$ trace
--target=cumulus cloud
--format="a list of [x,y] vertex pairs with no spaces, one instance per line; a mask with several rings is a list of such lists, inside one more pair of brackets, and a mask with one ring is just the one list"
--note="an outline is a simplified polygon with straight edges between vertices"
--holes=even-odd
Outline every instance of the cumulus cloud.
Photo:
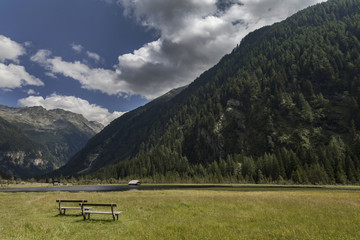
[[5,62],[5,60],[10,60],[17,63],[18,61],[18,57],[22,55],[26,52],[23,46],[20,44],[14,41],[13,41],[9,38],[2,35],[0,35],[0,62]]
[[63,61],[61,57],[57,56],[53,57],[51,51],[42,49],[30,58],[31,60],[40,64],[44,66],[50,73],[57,74],[61,74],[79,81],[83,88],[90,90],[99,90],[105,93],[114,95],[124,93],[134,94],[133,92],[129,92],[125,89],[128,89],[126,82],[117,80],[118,74],[116,71],[99,68],[91,68],[85,64],[78,61],[71,62]]
[[79,53],[83,50],[83,46],[79,44],[71,43],[73,44],[70,44],[72,48],[75,52]]
[[38,95],[41,93],[34,91],[36,90],[30,89],[26,91],[28,95]]
[[[178,1],[160,0],[102,0],[103,2],[122,5],[124,15],[136,21],[142,26],[157,31],[160,36],[155,41],[147,43],[140,48],[118,57],[118,62],[113,69],[92,68],[85,64],[78,61],[70,62],[63,61],[61,57],[53,56],[50,51],[41,50],[30,59],[43,65],[51,74],[61,74],[79,81],[84,89],[99,90],[108,94],[126,95],[139,94],[148,99],[152,99],[161,95],[174,88],[187,85],[203,72],[211,67],[219,61],[221,57],[230,52],[241,40],[248,33],[258,28],[283,20],[297,11],[315,3],[323,2],[324,0],[185,0]],[[87,56],[95,60],[100,59],[99,55],[86,51]],[[74,51],[83,51],[82,45],[72,44]]]
[[44,98],[40,96],[30,96],[26,98],[21,99],[18,101],[20,105],[25,106],[41,106],[48,110],[55,109],[62,109],[76,113],[81,114],[87,119],[91,121],[96,121],[101,123],[106,126],[113,120],[117,118],[123,114],[122,112],[116,112],[111,113],[106,109],[99,106],[95,104],[91,104],[87,101],[83,99],[72,96],[65,96],[54,94],[51,95]]
[[[88,51],[85,52],[87,57],[95,61],[96,62],[100,61],[101,57],[96,53]],[[77,53],[81,53],[84,49],[84,48],[81,44],[77,44],[73,43],[69,45],[71,46],[71,48]]]
[[99,55],[93,52],[87,51],[86,52],[87,56],[92,59],[96,61],[97,62],[101,60],[99,59],[101,59]]
[[186,0],[178,1],[156,0],[119,0],[118,3],[122,4],[126,16],[136,19],[140,24],[152,29],[158,30],[160,37],[155,41],[147,44],[131,53],[119,56],[118,71],[122,74],[117,78],[127,82],[132,91],[151,99],[173,88],[188,84],[200,74],[218,62],[222,56],[231,51],[247,33],[263,26],[271,24],[284,19],[299,10],[323,0],[228,0]]
[[[27,85],[42,86],[45,84],[41,80],[31,75],[27,72],[23,66],[15,65],[19,63],[19,56],[24,55],[26,52],[24,47],[20,44],[14,41],[7,37],[0,35],[0,88],[7,90],[9,90]],[[16,63],[16,64],[11,63],[9,64],[6,62],[9,61]]]
[[0,88],[9,89],[7,90],[12,89],[27,85],[42,86],[45,84],[39,79],[31,75],[27,72],[23,66],[16,65],[12,64],[6,65],[2,63],[0,63]]

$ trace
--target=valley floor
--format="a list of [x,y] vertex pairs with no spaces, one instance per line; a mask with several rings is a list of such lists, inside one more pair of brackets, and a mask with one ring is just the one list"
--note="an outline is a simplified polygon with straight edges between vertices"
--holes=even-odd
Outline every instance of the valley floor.
[[[216,190],[166,190],[111,192],[80,192],[76,193],[62,192],[32,193],[0,193],[0,239],[360,239],[360,187],[339,187],[335,189],[284,189],[280,191],[274,191],[270,189],[254,189],[245,191],[239,190],[228,191],[220,188]],[[94,215],[91,220],[84,220],[78,211],[69,211],[69,215],[58,215],[56,199],[86,199],[90,202],[99,203],[118,203],[117,210],[123,211],[118,221],[113,221],[110,215]]]

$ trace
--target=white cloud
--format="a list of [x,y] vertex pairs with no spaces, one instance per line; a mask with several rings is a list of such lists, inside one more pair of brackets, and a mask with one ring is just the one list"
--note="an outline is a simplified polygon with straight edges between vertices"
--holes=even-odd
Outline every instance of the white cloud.
[[[101,57],[96,53],[88,51],[85,52],[87,57],[92,59],[96,61],[96,62],[100,61]],[[81,53],[84,49],[84,48],[81,44],[77,44],[73,43],[71,44],[70,44],[73,50],[77,53]]]
[[91,121],[96,121],[101,123],[106,126],[113,120],[121,116],[124,113],[115,111],[116,112],[111,113],[106,109],[94,104],[91,104],[87,101],[83,99],[72,96],[63,96],[55,94],[53,94],[44,98],[40,96],[31,96],[19,100],[19,104],[23,106],[41,106],[48,110],[55,109],[62,109],[76,113],[81,114],[87,119]]
[[[42,86],[45,84],[41,80],[30,74],[25,70],[24,66],[17,65],[19,62],[19,56],[24,55],[26,52],[24,47],[20,44],[14,41],[7,37],[0,35],[0,87],[8,91],[12,89],[21,87],[27,85]],[[17,64],[9,63],[9,64],[5,61],[12,61]],[[26,42],[25,45],[29,45]]]
[[185,0],[179,1],[157,0],[119,0],[125,9],[123,14],[135,18],[141,25],[158,30],[160,36],[158,40],[147,44],[131,53],[119,56],[118,72],[121,73],[118,79],[127,82],[132,92],[136,92],[150,99],[160,95],[173,88],[188,84],[200,74],[218,62],[222,56],[231,51],[247,33],[256,29],[282,20],[301,9],[324,0],[214,0]]
[[41,93],[34,91],[36,90],[30,89],[28,91],[27,89],[27,94],[30,95],[38,95]]
[[117,81],[118,75],[115,70],[110,70],[99,68],[91,68],[85,64],[78,61],[72,62],[63,61],[61,57],[56,56],[52,58],[50,50],[40,50],[30,58],[32,61],[37,62],[45,67],[49,71],[54,74],[61,74],[79,81],[83,88],[90,90],[99,90],[105,93],[114,95],[123,93],[134,94],[133,92],[128,92],[127,90],[126,83],[122,81]]
[[72,43],[71,46],[74,51],[78,53],[79,53],[83,50],[83,46],[79,44]]
[[[43,65],[51,74],[61,74],[79,81],[84,89],[99,90],[107,94],[124,95],[138,94],[150,99],[157,97],[176,87],[187,85],[203,72],[217,63],[223,56],[231,51],[241,40],[248,33],[258,28],[283,20],[297,11],[315,3],[323,2],[324,0],[185,0],[178,1],[160,0],[101,0],[108,3],[116,3],[122,5],[125,15],[136,20],[140,24],[148,28],[156,30],[159,34],[159,38],[130,53],[125,54],[118,57],[118,64],[112,69],[92,68],[80,61],[68,62],[64,61],[58,56],[51,56],[51,52],[47,50],[40,50],[30,59]],[[86,51],[87,56],[95,60],[100,59],[99,55]],[[81,45],[72,44],[73,49],[79,52],[84,50]]]
[[45,72],[44,74],[49,77],[55,79],[57,79],[57,77],[54,73],[50,72]]
[[25,43],[24,41],[24,46],[27,47],[31,47],[32,46],[32,42],[30,41],[26,41]]
[[43,86],[44,84],[41,80],[33,76],[26,72],[25,68],[22,66],[12,64],[6,65],[2,63],[0,63],[0,88],[11,89],[18,88],[26,85]]
[[86,51],[87,56],[92,59],[96,61],[96,62],[100,61],[101,58],[100,57],[98,54],[88,51]]
[[46,64],[47,59],[51,56],[52,52],[48,50],[40,49],[42,50],[40,50],[34,55],[29,59],[31,60],[42,64]]
[[26,52],[23,46],[20,44],[14,41],[13,41],[9,38],[2,35],[0,35],[0,62],[4,62],[6,60],[10,60],[17,63],[18,61],[18,57],[26,53]]

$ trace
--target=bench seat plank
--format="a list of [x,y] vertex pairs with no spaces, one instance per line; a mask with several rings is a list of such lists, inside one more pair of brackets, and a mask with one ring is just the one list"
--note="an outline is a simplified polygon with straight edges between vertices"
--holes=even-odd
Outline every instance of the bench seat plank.
[[88,201],[86,200],[70,200],[66,199],[68,200],[56,200],[56,202],[82,202],[86,203]]
[[[63,200],[59,199],[55,201],[59,203],[58,209],[60,214],[61,215],[65,215],[66,210],[68,209],[71,210],[69,209],[76,210],[82,210],[81,207],[62,206],[61,204],[64,203],[85,203],[88,201],[86,200],[75,200],[65,199]],[[88,207],[83,208],[86,210],[87,210],[91,209]]]
[[80,209],[81,211],[81,207],[61,207],[58,209]]
[[[117,204],[112,203],[108,204],[100,203],[79,203],[80,207],[81,206],[83,218],[86,219],[86,215],[87,215],[89,220],[92,213],[93,214],[107,214],[112,215],[113,219],[114,221],[116,217],[117,221],[118,220],[119,214],[123,212],[121,211],[114,211],[114,207],[117,207]],[[103,211],[98,211],[86,209],[87,206],[95,206],[106,207],[106,206],[111,208],[111,211],[107,211],[101,210]]]
[[81,203],[78,205],[87,206],[110,206],[117,207],[117,204],[113,203],[108,204],[100,203]]
[[122,213],[122,211],[114,211],[113,213],[110,211],[84,211],[84,214],[111,214],[115,213],[113,214],[117,215]]
[[[66,209],[81,210],[81,207],[62,207],[57,209],[61,210]],[[83,209],[87,210],[91,209],[91,207],[86,207]]]

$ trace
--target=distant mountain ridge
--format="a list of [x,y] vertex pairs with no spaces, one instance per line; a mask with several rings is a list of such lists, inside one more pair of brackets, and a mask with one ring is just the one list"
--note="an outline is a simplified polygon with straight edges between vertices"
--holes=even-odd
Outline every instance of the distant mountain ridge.
[[0,161],[1,163],[0,170],[10,176],[14,176],[27,177],[45,173],[63,166],[70,158],[76,152],[85,145],[89,138],[102,130],[103,126],[100,123],[87,121],[82,115],[59,109],[51,110],[47,110],[41,107],[12,108],[0,105],[0,114],[2,130],[2,136],[0,143]]
[[97,122],[93,121],[89,121],[80,114],[74,113],[60,109],[47,110],[40,106],[29,107],[19,108],[13,108],[0,105],[0,116],[9,121],[22,126],[31,126],[35,127],[39,129],[52,129],[59,123],[56,121],[66,121],[73,124],[73,125],[87,133],[92,134],[95,132],[98,132],[102,130],[104,126]]
[[156,100],[124,115],[114,121],[98,134],[62,168],[56,173],[67,175],[85,174],[100,178],[146,178],[155,181],[174,181],[185,180],[215,182],[231,181],[256,182],[286,181],[300,183],[329,184],[360,183],[360,4],[360,0],[330,0],[299,12],[284,21],[255,31],[246,36],[238,46],[215,66],[204,73],[185,89],[170,99],[163,101]]

